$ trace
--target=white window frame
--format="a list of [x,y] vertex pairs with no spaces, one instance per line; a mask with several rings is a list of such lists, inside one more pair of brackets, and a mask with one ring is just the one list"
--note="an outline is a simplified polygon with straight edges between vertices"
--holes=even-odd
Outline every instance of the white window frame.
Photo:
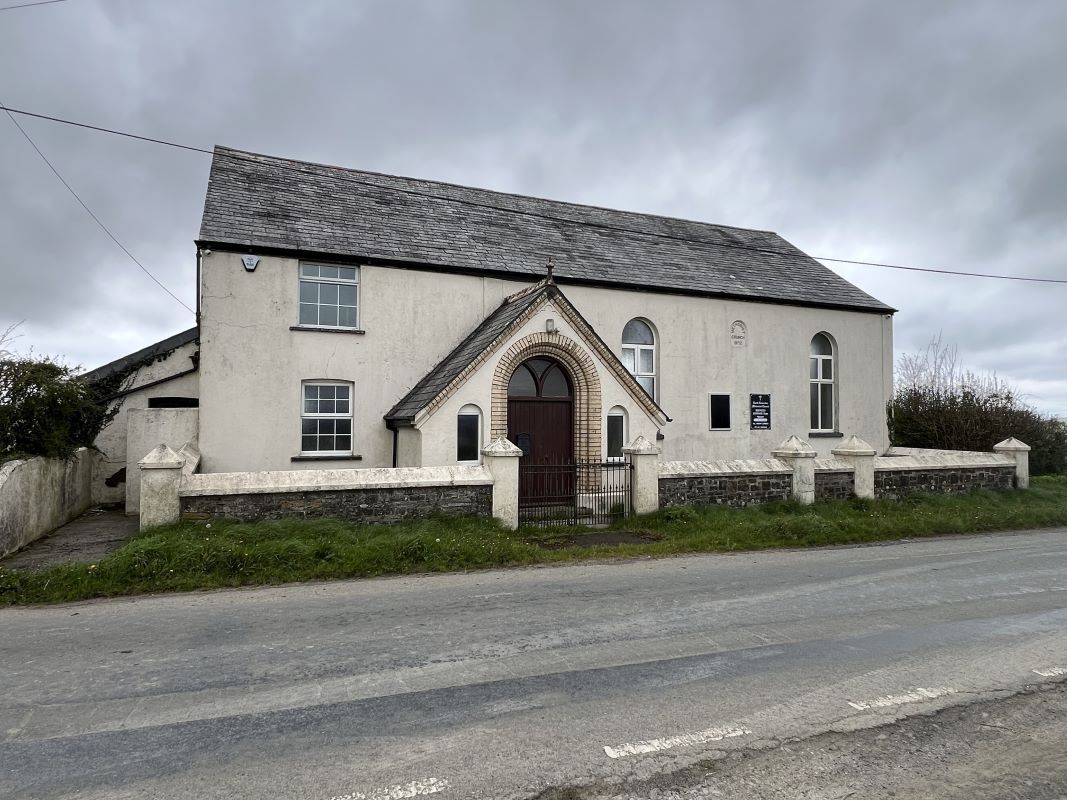
[[[456,419],[456,454],[457,458],[456,463],[460,465],[478,465],[482,463],[480,450],[481,450],[480,444],[482,441],[482,413],[480,407],[474,404],[466,404],[457,412]],[[459,418],[465,416],[473,416],[477,418],[476,448],[476,458],[473,460],[461,460],[458,458],[459,454]]]
[[[626,409],[620,406],[614,406],[608,411],[604,432],[605,436],[604,443],[605,460],[611,462],[616,462],[625,460],[625,453],[621,451],[627,446],[627,438],[628,416]],[[620,453],[618,456],[611,456],[609,449],[609,426],[611,418],[618,418],[622,420],[622,431]]]
[[[708,392],[708,430],[718,432],[729,431],[733,430],[734,413],[731,394],[728,392]],[[726,427],[713,427],[712,399],[716,397],[726,397],[728,404],[730,420],[730,425]]]
[[[815,408],[818,424],[809,429],[814,433],[837,432],[837,392],[836,388],[838,372],[836,360],[837,348],[834,338],[824,331],[819,331],[809,341],[809,386],[817,387],[815,402]],[[825,384],[830,386],[830,410],[831,418],[829,428],[825,425],[822,416],[822,388]],[[821,335],[830,343],[830,355],[818,355],[812,352],[815,339]],[[825,373],[825,365],[829,361],[831,377],[827,379],[823,377]],[[811,367],[813,362],[817,365],[816,377],[811,377]],[[812,410],[810,392],[809,388],[809,423]]]
[[[353,417],[354,395],[354,387],[351,382],[319,380],[310,380],[301,382],[300,395],[300,417],[301,421],[300,440],[300,456],[340,457],[351,456],[354,451],[354,422]],[[349,430],[350,446],[348,450],[307,450],[303,448],[304,420],[326,420],[324,419],[343,420],[349,420]],[[307,397],[306,388],[322,386],[339,387],[345,387],[348,391],[348,408],[347,413],[334,412],[330,413],[308,412],[306,408]],[[316,432],[316,438],[320,435]]]
[[[317,262],[300,262],[298,269],[297,326],[303,328],[330,330],[346,330],[353,331],[360,330],[361,305],[360,288],[360,267],[348,264],[332,264]],[[338,310],[338,319],[340,319],[340,308],[354,307],[355,313],[355,324],[351,326],[339,324],[333,325],[314,323],[306,323],[301,321],[301,307],[308,304],[301,301],[301,291],[304,283],[318,285],[352,286],[355,290],[355,302],[354,306],[343,305],[338,302],[335,306]],[[353,270],[354,278],[307,276],[303,273],[306,267]],[[323,307],[323,303],[316,301],[315,306],[319,308]],[[317,312],[316,317],[321,316],[321,312]]]
[[[653,400],[658,400],[659,384],[657,372],[658,362],[656,350],[658,339],[655,327],[646,319],[638,316],[627,321],[627,324],[635,319],[646,325],[651,333],[653,341],[651,345],[622,342],[622,361],[625,366],[627,352],[632,350],[634,367],[630,374],[640,383],[640,378],[652,378],[653,390],[650,394]],[[641,356],[643,352],[649,353],[651,357],[652,367],[651,371],[641,371]]]

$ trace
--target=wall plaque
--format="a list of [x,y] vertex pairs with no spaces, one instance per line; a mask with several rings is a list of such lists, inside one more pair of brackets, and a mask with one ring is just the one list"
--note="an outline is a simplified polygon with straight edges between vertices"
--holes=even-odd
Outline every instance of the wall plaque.
[[750,394],[750,425],[752,430],[771,430],[771,396],[768,394]]
[[731,324],[730,335],[732,346],[737,347],[745,347],[747,342],[747,328],[744,322],[740,320],[736,320]]

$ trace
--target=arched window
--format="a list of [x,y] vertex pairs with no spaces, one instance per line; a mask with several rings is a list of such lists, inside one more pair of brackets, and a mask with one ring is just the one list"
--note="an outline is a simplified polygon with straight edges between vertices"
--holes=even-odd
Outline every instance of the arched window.
[[513,374],[508,387],[508,397],[567,398],[573,396],[569,378],[557,362],[548,358],[532,358],[520,365]]
[[627,431],[627,425],[626,410],[620,406],[614,406],[608,411],[606,428],[607,438],[606,456],[608,460],[620,459],[624,458],[623,449],[626,441]]
[[835,358],[835,349],[831,339],[826,333],[817,333],[811,341],[810,352],[810,422],[812,431],[835,431],[835,383],[836,379]]
[[477,405],[467,404],[460,409],[457,416],[457,461],[461,463],[480,463],[481,424],[481,411]]
[[656,354],[655,337],[651,326],[644,320],[636,318],[630,320],[624,328],[622,339],[622,362],[651,398],[656,399]]

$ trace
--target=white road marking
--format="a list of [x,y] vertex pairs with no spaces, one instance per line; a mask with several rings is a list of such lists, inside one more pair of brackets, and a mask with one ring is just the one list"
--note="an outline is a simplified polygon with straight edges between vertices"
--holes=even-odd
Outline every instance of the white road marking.
[[1067,675],[1067,668],[1059,667],[1053,667],[1045,669],[1035,669],[1031,671],[1042,677],[1053,677]]
[[694,733],[683,734],[671,737],[623,744],[614,747],[604,746],[603,748],[607,756],[613,759],[640,754],[660,751],[679,746],[686,746],[711,742],[750,734],[751,730],[741,727],[734,728],[714,728]]
[[929,699],[933,699],[947,695],[957,693],[955,689],[947,687],[938,687],[934,688],[917,688],[909,692],[898,695],[887,695],[868,702],[858,702],[848,701],[849,705],[859,711],[876,708],[890,707],[910,703],[918,702]]
[[335,796],[329,800],[399,800],[433,794],[443,791],[450,786],[447,780],[430,777],[413,781],[407,784],[379,788],[368,793],[358,792]]

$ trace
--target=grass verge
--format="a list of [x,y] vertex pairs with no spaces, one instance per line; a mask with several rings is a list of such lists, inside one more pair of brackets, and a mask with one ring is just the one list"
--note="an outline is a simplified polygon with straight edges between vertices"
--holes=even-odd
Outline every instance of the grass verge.
[[622,539],[629,532],[633,543],[582,545],[583,534],[593,541],[605,539],[605,531],[524,529],[517,532],[505,531],[491,521],[475,519],[433,519],[390,526],[360,525],[337,520],[289,520],[260,523],[217,522],[210,527],[189,523],[146,531],[97,564],[68,564],[39,573],[0,569],[0,605],[58,602],[109,596],[400,574],[453,571],[591,559],[864,543],[913,537],[1067,525],[1067,476],[1035,478],[1028,492],[977,492],[960,496],[918,496],[899,501],[854,500],[803,506],[792,503],[776,503],[744,509],[719,507],[667,509],[651,515],[623,520],[612,528]]

